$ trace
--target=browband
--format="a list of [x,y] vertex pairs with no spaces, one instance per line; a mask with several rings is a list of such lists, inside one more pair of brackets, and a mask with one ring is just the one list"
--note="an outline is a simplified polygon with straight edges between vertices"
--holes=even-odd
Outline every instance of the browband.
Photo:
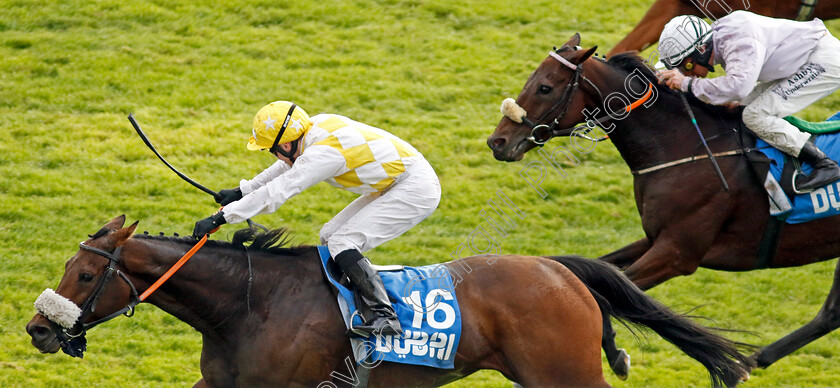
[[549,54],[551,57],[557,60],[572,70],[577,70],[577,66],[572,63],[555,52],[553,51],[549,52]]

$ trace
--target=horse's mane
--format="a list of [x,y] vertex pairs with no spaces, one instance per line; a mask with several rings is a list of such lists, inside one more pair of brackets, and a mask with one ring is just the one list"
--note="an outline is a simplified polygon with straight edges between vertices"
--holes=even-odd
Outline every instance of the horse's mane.
[[[660,96],[667,95],[678,97],[681,92],[670,89],[667,85],[660,84],[660,82],[653,70],[638,53],[633,51],[618,54],[611,57],[605,62],[615,69],[625,72],[629,75],[636,70],[657,88]],[[734,120],[740,120],[740,111],[734,111],[722,106],[708,104],[696,98],[693,94],[685,93],[690,105],[697,108],[703,109],[711,115],[730,118]]]
[[[246,248],[246,244],[250,242],[246,249],[252,250],[256,250],[288,256],[296,256],[301,254],[300,248],[308,247],[303,245],[292,247],[285,247],[290,243],[291,239],[286,228],[280,228],[266,231],[262,231],[254,229],[246,228],[235,232],[230,242],[218,240],[209,240],[205,243],[205,247],[212,247],[242,250]],[[163,241],[171,241],[193,245],[198,241],[192,237],[159,236],[144,234],[137,234],[133,238],[147,239]]]

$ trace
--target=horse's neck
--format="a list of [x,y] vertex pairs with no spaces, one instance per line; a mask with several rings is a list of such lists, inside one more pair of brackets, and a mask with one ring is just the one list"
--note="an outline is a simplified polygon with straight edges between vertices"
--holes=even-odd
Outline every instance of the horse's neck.
[[[249,272],[249,260],[244,251],[236,251],[214,247],[203,247],[165,283],[145,300],[187,323],[200,332],[205,333],[234,325],[237,317],[244,318],[248,309],[259,309],[265,298],[260,286],[270,282],[273,287],[282,283],[285,277],[300,275],[301,271],[312,272],[312,268],[298,269],[302,260],[285,260],[270,258],[278,263],[272,266],[271,273],[266,273],[266,265],[257,265],[259,260],[265,262],[264,253],[251,252],[251,268]],[[126,264],[131,276],[137,280],[138,292],[142,292],[175,264],[191,246],[175,241],[134,239],[135,243],[141,245],[141,252],[147,252],[142,256],[134,257],[132,262]],[[283,269],[278,271],[277,264]],[[260,281],[266,277],[269,281]]]
[[[676,95],[660,91],[658,99],[648,107],[642,106],[635,109],[623,120],[614,120],[615,128],[610,133],[610,138],[631,170],[636,170],[703,153],[702,141],[686,109],[685,103]],[[692,111],[705,138],[714,152],[733,149],[738,145],[735,136],[717,136],[739,126],[736,119],[716,117],[699,107],[691,106]]]

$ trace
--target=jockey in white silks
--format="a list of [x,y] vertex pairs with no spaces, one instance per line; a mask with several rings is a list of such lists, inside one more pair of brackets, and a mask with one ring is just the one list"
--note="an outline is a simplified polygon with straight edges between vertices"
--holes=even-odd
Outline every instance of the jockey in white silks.
[[320,234],[321,243],[326,245],[335,261],[359,292],[363,303],[368,306],[375,316],[366,320],[361,326],[354,326],[354,330],[385,335],[402,333],[401,328],[378,274],[362,253],[399,236],[429,216],[438,206],[441,194],[440,182],[433,168],[413,146],[388,132],[335,114],[320,114],[310,118],[303,109],[288,101],[277,101],[263,107],[254,118],[252,135],[247,146],[250,150],[267,150],[280,159],[251,180],[242,180],[237,188],[221,191],[223,208],[215,214],[197,222],[193,234],[197,238],[212,232],[222,224],[241,222],[259,214],[274,212],[289,199],[317,183],[325,181],[334,186],[361,195],[322,227]]
[[[804,22],[771,18],[744,11],[737,11],[715,21],[712,25],[695,16],[678,16],[667,23],[659,39],[659,59],[668,70],[661,71],[660,76],[671,88],[692,94],[706,103],[733,106],[737,104],[744,106],[743,121],[757,136],[782,151],[812,165],[814,169],[809,176],[799,176],[794,184],[794,190],[802,194],[840,179],[840,167],[815,146],[810,135],[800,131],[782,118],[793,114],[840,89],[840,41],[830,33],[820,19]],[[702,79],[718,64],[722,65],[727,75],[710,79]]]

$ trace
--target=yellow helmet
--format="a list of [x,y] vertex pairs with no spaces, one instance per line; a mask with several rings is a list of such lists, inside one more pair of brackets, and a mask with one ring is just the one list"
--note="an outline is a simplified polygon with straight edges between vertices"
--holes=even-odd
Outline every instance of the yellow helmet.
[[291,142],[301,137],[310,128],[311,124],[309,116],[303,109],[288,101],[275,101],[261,108],[256,115],[253,121],[252,136],[249,140],[247,147],[250,150],[257,150],[270,149],[278,144]]

